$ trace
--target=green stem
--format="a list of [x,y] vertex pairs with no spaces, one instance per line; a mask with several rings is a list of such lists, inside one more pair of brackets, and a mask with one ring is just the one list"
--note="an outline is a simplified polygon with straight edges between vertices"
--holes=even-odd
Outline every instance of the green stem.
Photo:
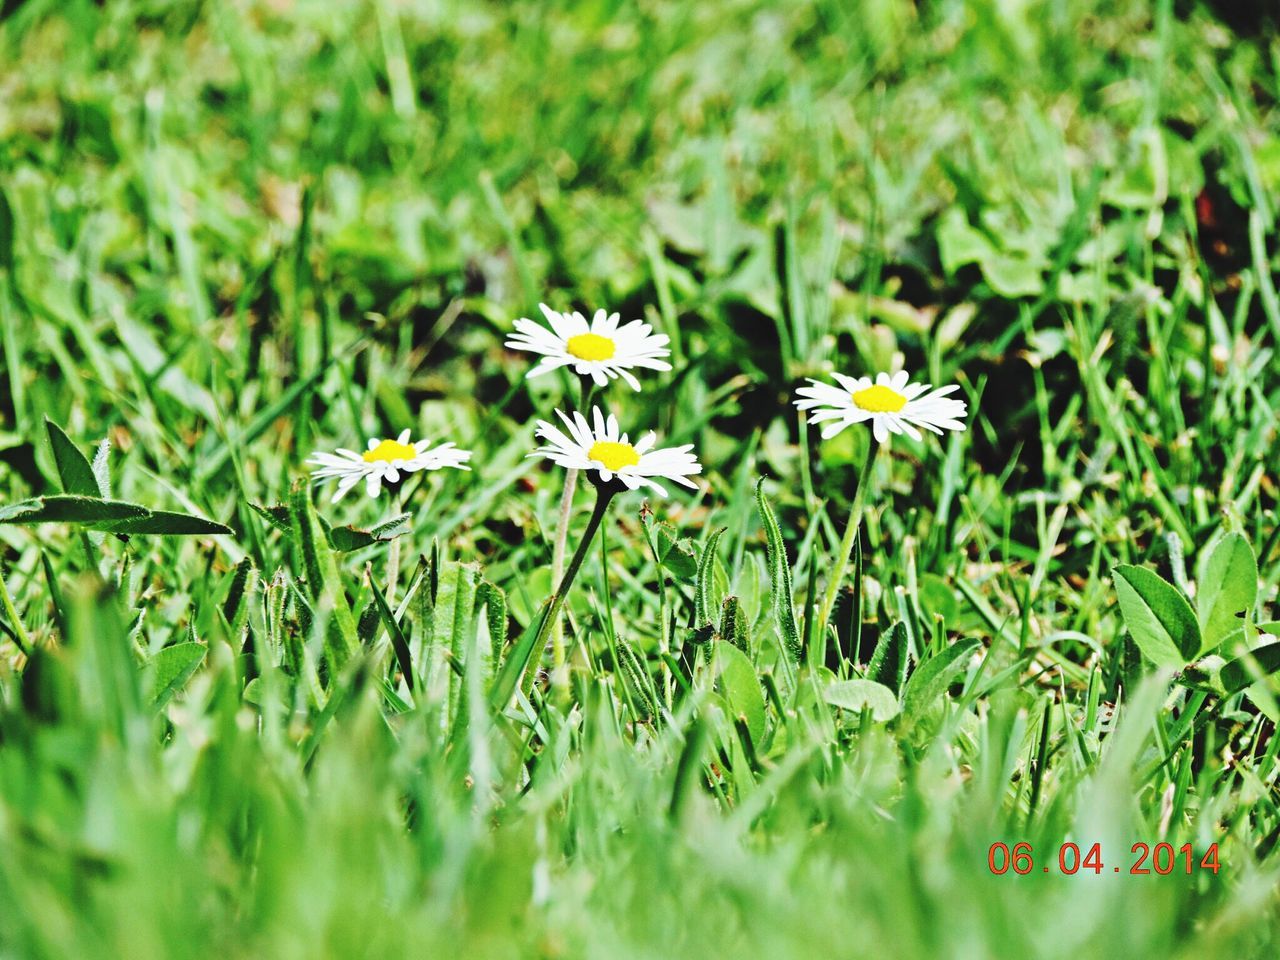
[[611,489],[598,487],[596,501],[581,540],[565,571],[564,575],[555,591],[552,595],[550,605],[541,623],[533,645],[533,651],[543,651],[552,627],[558,619],[567,595],[582,564],[598,529],[616,492]]
[[866,495],[872,466],[880,445],[873,435],[870,440],[865,460],[861,469],[845,529],[836,559],[836,565],[829,580],[820,613],[816,622],[822,632],[827,629],[834,606],[863,517]]

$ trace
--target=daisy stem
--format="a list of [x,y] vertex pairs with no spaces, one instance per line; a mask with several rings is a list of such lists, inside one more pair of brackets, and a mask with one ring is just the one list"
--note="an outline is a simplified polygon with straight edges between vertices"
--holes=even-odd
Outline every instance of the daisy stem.
[[879,448],[879,443],[873,435],[870,439],[865,461],[861,469],[842,540],[838,550],[835,567],[829,580],[820,613],[816,622],[821,632],[818,636],[824,636],[860,528],[865,506],[865,500],[872,466]]
[[[541,624],[533,645],[533,651],[543,650],[553,626],[557,623],[568,592],[582,564],[616,491],[598,486],[594,507],[581,540],[551,598],[550,606]],[[561,644],[560,656],[562,660],[557,665],[557,673],[562,675],[559,679],[567,691],[567,676],[563,666],[563,649]],[[553,682],[558,678],[553,673]]]

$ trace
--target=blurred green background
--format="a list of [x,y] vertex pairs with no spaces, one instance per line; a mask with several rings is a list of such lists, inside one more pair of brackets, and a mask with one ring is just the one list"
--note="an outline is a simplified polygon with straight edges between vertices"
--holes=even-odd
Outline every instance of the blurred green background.
[[[1265,610],[1280,584],[1276,510],[1280,45],[1272,4],[1057,0],[640,3],[2,0],[0,15],[0,492],[5,503],[59,489],[42,417],[58,421],[84,450],[109,437],[115,495],[228,522],[227,538],[98,540],[65,528],[0,526],[0,568],[14,600],[0,640],[0,958],[475,956],[1275,957],[1280,949],[1278,739],[1255,705],[1149,682],[1115,610],[1107,572],[1115,562],[1150,562],[1176,582],[1223,524],[1253,541]],[[326,698],[289,673],[279,702],[245,690],[255,662],[306,638],[305,590],[288,540],[249,505],[284,501],[309,453],[411,428],[476,450],[475,471],[417,489],[406,565],[419,553],[483,563],[519,630],[551,588],[547,568],[560,476],[527,463],[534,420],[570,392],[568,380],[522,381],[530,359],[501,348],[512,321],[545,303],[647,318],[672,339],[674,370],[641,395],[610,394],[625,420],[698,445],[707,491],[654,506],[680,539],[728,526],[718,574],[768,634],[768,579],[751,486],[766,475],[802,594],[826,571],[861,449],[855,430],[819,446],[788,407],[802,377],[904,366],[928,381],[960,383],[975,412],[963,439],[894,447],[868,525],[860,637],[839,637],[856,663],[894,623],[924,611],[924,645],[977,636],[991,651],[916,716],[891,728],[837,711],[786,677],[764,639],[753,665],[785,686],[755,763],[691,697],[662,722],[636,711],[613,646],[623,634],[661,677],[658,582],[686,601],[690,586],[653,563],[632,502],[578,589],[574,629],[592,652],[577,709],[470,719],[447,731],[368,674],[324,675]],[[1108,868],[1160,839],[1223,846],[1219,876],[990,876],[985,857],[992,841],[1035,843],[1038,873],[1064,840],[1105,843]],[[154,685],[161,650],[206,643],[204,663],[161,697]],[[334,526],[383,519],[388,505],[356,497],[320,512]],[[341,589],[369,603],[361,568],[382,552],[343,556]],[[234,568],[247,560],[250,611],[239,617]],[[48,656],[19,653],[15,616]]]

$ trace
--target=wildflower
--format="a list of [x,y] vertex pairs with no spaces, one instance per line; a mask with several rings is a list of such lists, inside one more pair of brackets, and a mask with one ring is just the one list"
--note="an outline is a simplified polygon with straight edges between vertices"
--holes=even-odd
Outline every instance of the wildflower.
[[891,375],[879,373],[874,383],[869,377],[854,378],[838,374],[833,374],[838,386],[811,379],[813,386],[798,388],[796,405],[800,410],[815,411],[808,414],[808,423],[833,422],[821,432],[823,438],[831,438],[852,424],[869,421],[877,444],[885,442],[890,434],[905,434],[918,441],[922,436],[917,426],[940,435],[946,430],[965,430],[963,419],[967,414],[966,402],[947,396],[959,389],[958,385],[951,385],[934,390],[930,384],[910,384],[907,372],[901,371]]
[[390,484],[398,482],[402,476],[425,470],[434,470],[446,467],[469,469],[465,464],[472,456],[472,452],[459,449],[451,442],[433,446],[429,440],[408,441],[412,432],[405,430],[395,439],[370,438],[363,454],[340,448],[334,454],[316,453],[306,462],[313,465],[312,477],[317,481],[340,477],[332,502],[336,502],[361,480],[365,481],[367,495],[377,497],[384,481]]
[[931,384],[911,384],[907,372],[900,371],[892,375],[880,372],[873,383],[870,377],[851,378],[840,374],[832,374],[838,386],[810,379],[811,386],[798,389],[795,405],[808,412],[808,423],[831,423],[820,432],[823,438],[833,437],[850,425],[870,421],[872,434],[851,503],[850,511],[816,622],[825,633],[861,524],[872,470],[879,447],[892,434],[905,434],[918,441],[923,438],[919,427],[940,435],[946,430],[965,431],[963,419],[967,414],[966,402],[947,396],[960,388],[956,384],[934,390]]
[[597,471],[600,482],[609,484],[616,479],[632,491],[646,485],[665,497],[667,490],[653,478],[667,480],[695,489],[697,485],[688,478],[701,472],[702,466],[691,452],[692,445],[655,449],[656,433],[648,432],[633,445],[626,433],[620,433],[617,419],[612,414],[606,418],[598,407],[593,407],[591,423],[581,412],[574,412],[572,417],[556,409],[567,433],[548,421],[539,421],[536,435],[548,443],[530,456],[542,456],[566,468]]
[[541,354],[543,359],[527,373],[532,378],[564,366],[571,366],[579,376],[591,377],[597,387],[605,387],[610,379],[621,377],[636,391],[641,385],[630,371],[637,368],[665,371],[672,368],[663,358],[669,355],[668,336],[653,333],[650,325],[637,319],[619,326],[619,314],[597,310],[589,324],[580,312],[559,313],[540,303],[541,309],[551,329],[524,318],[515,321],[515,332],[505,343],[506,347]]

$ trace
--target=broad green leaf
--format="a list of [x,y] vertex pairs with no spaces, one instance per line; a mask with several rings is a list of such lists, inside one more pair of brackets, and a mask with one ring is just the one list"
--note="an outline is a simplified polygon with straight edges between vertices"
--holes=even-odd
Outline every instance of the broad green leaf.
[[784,542],[774,514],[763,492],[763,478],[757,483],[756,498],[759,512],[766,535],[766,549],[771,587],[771,602],[774,619],[786,650],[795,662],[799,663],[803,657],[803,650],[792,600],[792,579]]
[[964,638],[957,641],[937,655],[921,662],[908,680],[902,692],[902,711],[913,718],[942,698],[959,673],[965,670],[972,653],[981,645],[977,638]]
[[424,675],[424,689],[434,702],[444,702],[447,697],[449,720],[456,716],[461,696],[461,678],[450,663],[466,669],[465,660],[475,626],[476,590],[479,578],[477,565],[452,561],[444,564],[440,574],[438,592],[434,607],[430,644],[425,654]]
[[340,552],[349,552],[381,542],[386,542],[411,531],[412,514],[401,514],[366,529],[349,526],[333,527],[328,530],[329,540],[334,549]]
[[1043,289],[1043,263],[1035,259],[1016,253],[1002,253],[983,260],[979,264],[984,278],[993,291],[1002,296],[1012,298],[1039,295]]
[[756,671],[752,663],[744,653],[730,643],[718,641],[714,647],[717,678],[722,691],[734,714],[745,718],[753,743],[760,744],[766,732],[765,702]]
[[865,709],[870,709],[872,716],[876,721],[883,722],[893,719],[899,712],[899,703],[896,695],[890,688],[873,680],[861,679],[849,679],[828,684],[823,690],[823,698],[830,705],[855,713],[860,713]]
[[1133,565],[1123,564],[1113,568],[1113,579],[1125,624],[1138,647],[1149,660],[1158,665],[1180,668],[1197,656],[1201,646],[1201,633],[1190,604],[1178,590],[1151,570]]
[[996,256],[996,250],[992,242],[985,234],[971,226],[962,208],[952,205],[941,217],[937,228],[936,235],[941,263],[945,272],[950,275],[964,265],[984,262]]
[[1228,696],[1245,689],[1258,680],[1280,671],[1280,641],[1258,647],[1224,665],[1219,674],[1221,685]]
[[0,506],[0,523],[36,524],[54,522],[78,524],[90,529],[111,529],[119,522],[144,518],[151,513],[147,508],[134,503],[73,495],[58,495],[31,499]]
[[176,644],[163,648],[151,659],[150,664],[153,671],[152,694],[153,706],[163,706],[181,688],[198,668],[206,656],[207,648],[205,644],[197,641],[190,641]]
[[118,534],[187,535],[224,535],[233,533],[231,528],[218,522],[195,516],[171,511],[149,511],[145,516],[123,520],[101,525],[97,528]]
[[696,577],[698,565],[694,552],[687,542],[678,538],[673,529],[667,523],[660,523],[655,526],[656,533],[655,544],[657,557],[662,566],[680,580],[691,581]]
[[867,669],[867,678],[891,689],[896,697],[900,694],[906,678],[908,665],[907,631],[904,621],[896,621],[889,630],[881,634]]
[[1202,636],[1201,654],[1214,650],[1234,631],[1242,626],[1241,614],[1252,610],[1257,596],[1258,568],[1253,551],[1245,537],[1238,533],[1231,533],[1221,539],[1210,553],[1199,580],[1197,595],[1197,605]]
[[46,428],[62,487],[67,494],[96,498],[101,496],[92,466],[87,459],[58,425],[46,417],[45,422]]
[[695,626],[701,627],[713,623],[713,612],[715,605],[713,598],[714,586],[714,568],[716,560],[716,548],[720,539],[727,529],[722,527],[711,534],[703,550],[697,570],[695,593]]

